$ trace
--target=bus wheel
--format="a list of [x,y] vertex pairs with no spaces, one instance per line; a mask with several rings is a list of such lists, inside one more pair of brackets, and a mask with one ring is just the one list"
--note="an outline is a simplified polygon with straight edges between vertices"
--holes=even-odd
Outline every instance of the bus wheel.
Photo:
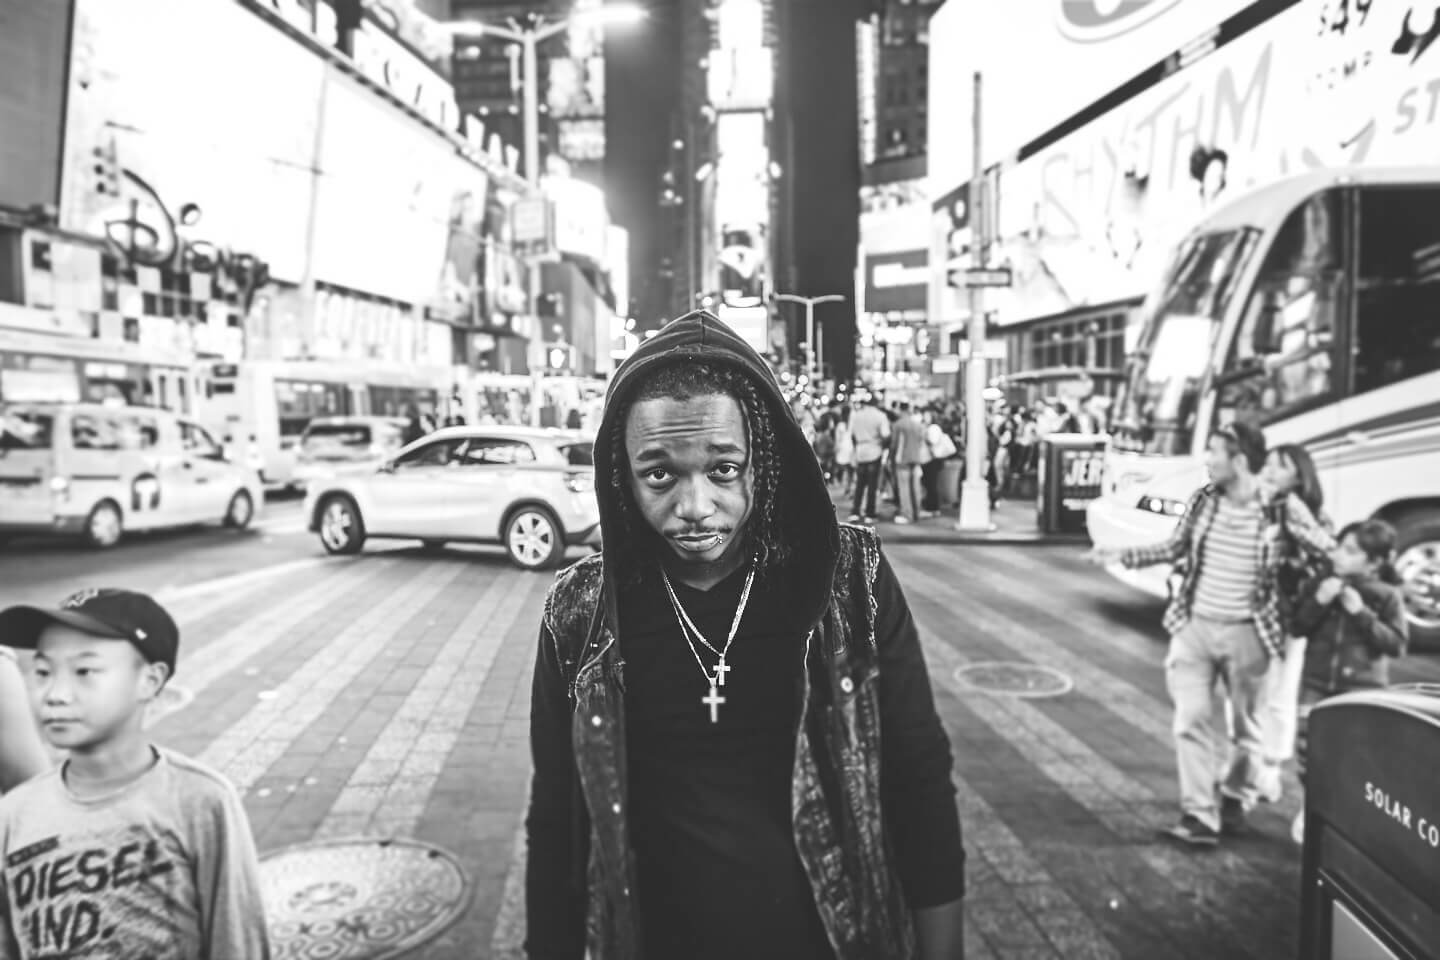
[[504,543],[508,557],[519,567],[529,570],[547,570],[558,564],[564,556],[566,548],[560,524],[549,510],[536,506],[526,506],[518,509],[506,521]]
[[254,504],[250,494],[246,491],[242,490],[236,492],[231,499],[223,521],[225,526],[238,530],[244,530],[249,527],[254,515]]
[[363,522],[354,501],[346,496],[336,495],[327,498],[320,506],[319,532],[323,547],[331,554],[356,554],[362,549],[365,538]]
[[93,547],[100,549],[107,549],[117,544],[123,535],[123,519],[118,505],[108,499],[94,506],[87,519],[84,530],[85,539]]
[[1402,581],[1412,650],[1440,651],[1440,509],[1431,508],[1400,517],[1396,524],[1398,533],[1396,570]]

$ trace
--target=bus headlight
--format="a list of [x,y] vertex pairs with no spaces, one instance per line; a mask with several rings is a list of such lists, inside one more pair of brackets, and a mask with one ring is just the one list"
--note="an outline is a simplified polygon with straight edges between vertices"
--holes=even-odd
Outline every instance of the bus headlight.
[[1147,495],[1140,498],[1136,507],[1141,510],[1165,516],[1178,517],[1184,514],[1187,505],[1182,501],[1162,498]]

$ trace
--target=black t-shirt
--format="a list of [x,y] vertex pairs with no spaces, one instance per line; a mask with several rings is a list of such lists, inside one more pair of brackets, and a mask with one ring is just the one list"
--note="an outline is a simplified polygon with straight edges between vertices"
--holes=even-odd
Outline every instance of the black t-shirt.
[[[665,960],[833,960],[794,841],[790,797],[804,651],[804,627],[787,622],[783,588],[767,589],[757,581],[726,663],[730,666],[716,724],[703,701],[711,689],[692,652],[658,577],[622,593],[620,642],[624,663],[630,798],[629,820],[637,859],[641,921],[647,955]],[[711,644],[722,650],[746,579],[743,569],[706,592],[671,581],[680,603]],[[718,658],[696,642],[707,671],[712,671]]]

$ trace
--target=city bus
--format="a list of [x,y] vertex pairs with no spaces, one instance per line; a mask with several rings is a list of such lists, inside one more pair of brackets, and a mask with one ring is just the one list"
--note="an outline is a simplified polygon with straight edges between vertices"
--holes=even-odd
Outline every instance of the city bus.
[[[1234,420],[1262,426],[1269,444],[1301,444],[1314,456],[1320,475],[1327,513],[1339,524],[1376,516],[1391,522],[1399,532],[1398,570],[1403,578],[1413,644],[1433,649],[1440,640],[1440,167],[1316,169],[1253,190],[1207,216],[1179,245],[1164,276],[1142,307],[1142,331],[1115,409],[1100,498],[1088,508],[1091,539],[1104,548],[1159,541],[1171,532],[1190,494],[1207,480],[1202,458],[1210,432]],[[1160,596],[1167,594],[1167,569],[1111,570],[1120,578]]]
[[231,457],[257,468],[268,491],[282,490],[296,485],[297,445],[311,419],[320,416],[366,415],[407,418],[412,412],[439,418],[443,391],[448,395],[447,370],[376,370],[343,362],[299,360],[295,361],[247,361],[209,365],[205,394],[201,422],[221,440]]

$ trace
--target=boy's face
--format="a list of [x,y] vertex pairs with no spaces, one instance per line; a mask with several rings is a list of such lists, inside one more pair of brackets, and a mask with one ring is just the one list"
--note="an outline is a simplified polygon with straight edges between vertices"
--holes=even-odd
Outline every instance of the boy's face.
[[31,691],[34,710],[48,741],[59,749],[82,750],[105,742],[143,718],[143,709],[158,693],[166,679],[166,667],[147,663],[136,648],[126,640],[99,638],[67,626],[55,624],[46,628],[37,642]]

